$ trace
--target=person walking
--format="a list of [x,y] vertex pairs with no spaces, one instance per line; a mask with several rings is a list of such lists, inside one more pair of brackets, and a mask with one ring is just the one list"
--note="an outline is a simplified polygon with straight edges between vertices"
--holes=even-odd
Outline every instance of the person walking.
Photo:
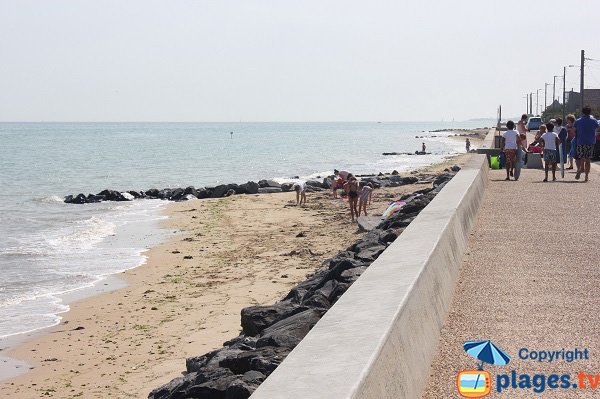
[[595,133],[599,126],[598,120],[591,116],[591,107],[587,105],[582,108],[583,115],[573,124],[576,130],[576,137],[577,143],[576,148],[577,158],[577,172],[574,179],[579,179],[583,172],[585,175],[585,182],[589,180],[590,162],[593,157],[594,147],[596,143],[596,133]]
[[466,152],[468,153],[470,152],[471,144],[470,139],[468,138],[466,138],[465,147],[466,145]]
[[576,134],[576,130],[574,126],[575,120],[575,116],[571,114],[566,117],[567,122],[566,126],[567,132],[567,143],[566,147],[568,154],[568,158],[569,166],[565,169],[573,169],[574,160],[576,151],[575,148],[576,142],[574,139]]
[[528,148],[527,145],[527,130],[526,125],[528,117],[527,114],[522,114],[521,119],[517,122],[516,129],[519,134],[521,137],[522,142],[522,146],[526,149]]
[[520,136],[518,132],[514,130],[515,124],[511,119],[506,123],[507,131],[503,132],[503,137],[501,151],[505,153],[506,159],[506,180],[510,180],[510,176],[514,176],[514,169],[516,161],[517,149],[521,145],[521,141]]
[[555,122],[554,131],[558,136],[561,144],[562,150],[562,159],[560,159],[560,152],[557,147],[557,151],[558,161],[561,162],[566,163],[567,159],[567,141],[568,133],[566,127],[563,126],[563,122],[562,118],[558,117]]
[[543,156],[545,167],[545,177],[543,182],[548,182],[548,176],[549,168],[552,167],[552,180],[556,182],[556,166],[558,158],[557,153],[557,149],[560,144],[560,140],[557,133],[554,130],[554,125],[550,122],[546,125],[547,131],[543,133],[540,139],[542,145],[543,151]]
[[358,205],[359,185],[358,181],[351,173],[348,177],[348,181],[345,185],[345,189],[348,194],[348,202],[350,210],[352,222],[354,222],[356,217],[358,217]]

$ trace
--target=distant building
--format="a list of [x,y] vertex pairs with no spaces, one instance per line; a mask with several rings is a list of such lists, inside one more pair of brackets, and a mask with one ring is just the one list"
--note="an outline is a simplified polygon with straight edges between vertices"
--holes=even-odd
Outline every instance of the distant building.
[[[584,89],[584,99],[585,105],[590,105],[592,109],[600,109],[600,89]],[[575,92],[572,90],[566,93],[566,112],[572,113],[579,109],[580,107],[581,94],[579,92]]]

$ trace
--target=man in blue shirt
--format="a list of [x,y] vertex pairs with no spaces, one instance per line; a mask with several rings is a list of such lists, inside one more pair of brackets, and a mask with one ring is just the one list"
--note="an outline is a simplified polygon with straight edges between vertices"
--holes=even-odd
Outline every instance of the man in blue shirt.
[[590,106],[584,106],[582,110],[583,115],[575,123],[577,145],[576,149],[578,158],[577,161],[577,171],[575,179],[579,179],[582,172],[585,173],[585,182],[587,182],[590,169],[590,161],[593,156],[593,151],[596,140],[596,130],[599,126],[598,120],[591,116],[591,110]]

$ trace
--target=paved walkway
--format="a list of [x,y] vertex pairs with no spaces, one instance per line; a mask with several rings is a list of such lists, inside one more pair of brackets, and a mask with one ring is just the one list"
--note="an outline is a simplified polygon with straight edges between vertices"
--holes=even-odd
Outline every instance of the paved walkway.
[[[507,389],[500,394],[496,392],[497,375],[516,370],[517,374],[571,374],[571,384],[578,382],[577,373],[600,374],[600,170],[594,165],[588,183],[575,182],[573,172],[557,182],[542,183],[543,171],[523,169],[519,182],[504,181],[505,171],[490,171],[488,188],[464,258],[450,311],[441,336],[438,353],[433,363],[430,376],[423,399],[457,398],[456,377],[460,370],[476,369],[478,362],[463,351],[462,346],[466,340],[491,340],[511,356],[511,362],[506,366],[484,366],[492,374],[492,398],[600,398],[600,383],[596,391],[589,389],[547,389],[542,393],[536,393],[531,389]],[[545,351],[580,348],[589,348],[589,360],[541,362],[519,359],[520,348]]]

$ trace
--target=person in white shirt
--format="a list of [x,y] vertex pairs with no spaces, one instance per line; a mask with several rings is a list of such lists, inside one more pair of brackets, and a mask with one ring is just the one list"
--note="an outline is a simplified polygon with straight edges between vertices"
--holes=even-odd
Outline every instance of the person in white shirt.
[[305,206],[306,202],[306,189],[305,182],[303,181],[299,181],[294,184],[293,188],[296,192],[297,204],[297,206],[304,204]]
[[514,169],[516,162],[517,149],[521,146],[521,140],[520,136],[518,132],[514,130],[516,124],[510,119],[506,124],[508,130],[504,132],[503,137],[502,150],[506,157],[506,180],[510,180],[510,176],[514,176]]
[[554,130],[554,126],[550,121],[546,126],[547,131],[540,136],[540,140],[542,144],[543,152],[543,156],[545,167],[545,177],[543,181],[546,182],[548,181],[548,176],[549,168],[551,165],[552,169],[553,181],[556,181],[557,149],[560,144],[560,140],[557,133],[552,130]]

